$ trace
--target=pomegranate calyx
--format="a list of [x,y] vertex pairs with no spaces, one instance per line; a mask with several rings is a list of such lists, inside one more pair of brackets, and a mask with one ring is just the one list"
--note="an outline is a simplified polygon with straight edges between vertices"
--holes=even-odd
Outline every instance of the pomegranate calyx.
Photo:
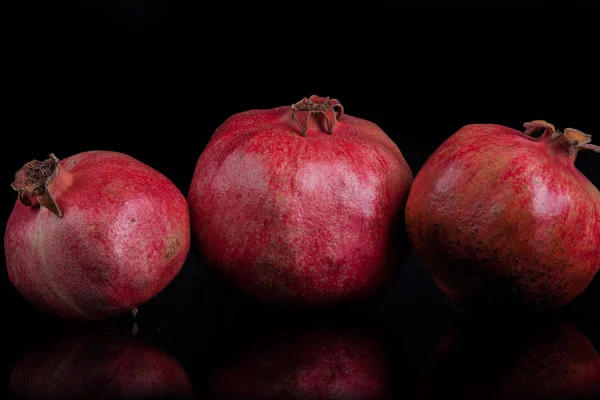
[[316,117],[322,113],[326,119],[328,132],[332,134],[337,120],[339,121],[343,115],[344,111],[343,107],[337,99],[330,99],[330,97],[320,97],[312,94],[308,99],[305,97],[300,101],[292,105],[292,117],[298,125],[304,137],[308,130],[308,120],[310,116]]
[[573,128],[565,128],[563,132],[556,129],[554,125],[542,120],[536,120],[522,124],[525,129],[524,133],[530,135],[543,128],[545,131],[542,137],[546,137],[549,136],[548,142],[551,143],[560,138],[561,146],[571,155],[575,155],[579,150],[586,149],[600,153],[600,146],[591,144],[592,136]]
[[44,161],[33,160],[24,165],[15,175],[15,179],[11,186],[14,190],[18,192],[18,197],[22,204],[29,206],[41,205],[47,208],[57,216],[62,218],[62,212],[58,206],[48,186],[55,178],[58,173],[59,167],[59,160],[55,155],[51,153],[50,158]]
[[557,139],[562,133],[556,129],[554,125],[546,121],[542,120],[535,120],[528,122],[524,123],[523,125],[526,129],[524,133],[530,135],[541,129],[544,129],[544,133],[542,136],[550,135],[549,141],[550,143]]
[[594,151],[600,153],[600,146],[595,145],[591,144],[592,135],[584,133],[576,129],[572,128],[565,128],[563,134],[564,139],[565,137],[564,143],[567,150],[572,154],[582,149],[586,149]]

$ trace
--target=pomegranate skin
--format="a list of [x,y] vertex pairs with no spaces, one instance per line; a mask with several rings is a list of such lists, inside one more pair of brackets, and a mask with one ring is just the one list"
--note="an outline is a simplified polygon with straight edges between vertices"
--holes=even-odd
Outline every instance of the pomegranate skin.
[[68,320],[99,320],[130,311],[152,298],[167,286],[180,270],[186,258],[190,244],[189,211],[185,198],[171,181],[154,169],[125,154],[106,151],[92,151],[81,153],[61,160],[57,175],[49,186],[62,213],[61,218],[44,206],[29,207],[17,200],[7,224],[4,241],[8,274],[13,285],[28,302],[43,311]]
[[[546,131],[539,139],[510,128],[493,124],[476,124],[465,126],[448,139],[432,154],[415,179],[407,202],[406,213],[407,232],[415,250],[429,268],[437,285],[458,308],[485,309],[493,308],[535,310],[547,310],[563,307],[584,291],[600,267],[600,192],[574,165],[577,149],[571,155],[566,147],[574,131],[565,130],[565,134],[555,131],[553,126],[541,121]],[[557,140],[550,141],[550,137],[561,133]]]
[[177,359],[166,352],[142,340],[111,329],[96,331],[84,332],[72,332],[37,343],[29,348],[13,368],[10,377],[10,394],[18,399],[74,400],[81,399],[193,399],[193,390],[187,374]]
[[413,175],[398,147],[376,124],[343,113],[330,133],[323,118],[308,118],[306,136],[292,118],[293,106],[283,106],[278,108],[243,112],[230,117],[216,131],[197,162],[188,197],[190,207],[194,244],[203,259],[212,269],[251,296],[262,301],[283,304],[318,306],[367,298],[377,293],[406,253],[409,241],[404,237],[403,212]]

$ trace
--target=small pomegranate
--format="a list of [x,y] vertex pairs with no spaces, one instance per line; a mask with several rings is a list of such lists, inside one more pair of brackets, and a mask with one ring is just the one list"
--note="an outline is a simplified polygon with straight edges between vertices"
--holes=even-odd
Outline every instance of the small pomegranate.
[[130,336],[114,329],[102,329],[97,331],[77,331],[47,338],[26,349],[25,353],[13,368],[10,377],[10,393],[17,399],[55,400],[104,399],[193,399],[193,390],[188,376],[179,361],[163,350],[141,339]]
[[558,399],[600,399],[600,356],[588,338],[572,324],[560,321],[531,322],[521,321],[517,324],[497,321],[492,324],[470,326],[463,324],[445,333],[440,339],[429,370],[420,385],[419,398],[434,399],[509,399],[513,400]]
[[347,115],[337,100],[313,96],[293,105],[264,110],[253,110],[234,115],[218,128],[198,160],[188,196],[190,206],[194,244],[207,264],[247,293],[261,300],[280,304],[313,305],[335,304],[341,301],[362,299],[378,292],[405,253],[404,241],[399,245],[403,231],[403,210],[413,176],[398,147],[379,127],[371,122]]
[[125,154],[105,151],[91,151],[78,154],[59,161],[54,155],[42,163],[34,159],[17,172],[13,187],[18,193],[18,199],[8,220],[4,239],[7,267],[10,280],[19,293],[37,308],[65,319],[76,320],[93,320],[106,318],[134,309],[159,293],[179,272],[186,258],[190,244],[189,212],[185,198],[172,182],[152,168]]
[[[501,125],[483,124],[465,126],[448,139],[431,155],[417,176],[409,194],[406,210],[407,231],[415,249],[429,268],[439,288],[460,308],[472,309],[493,308],[531,310],[545,310],[563,307],[584,291],[600,267],[600,192],[574,165],[578,152],[585,149],[600,152],[600,147],[590,144],[591,136],[570,128],[561,132],[544,120],[525,123],[525,133]],[[529,135],[541,129],[545,131],[538,139]]]

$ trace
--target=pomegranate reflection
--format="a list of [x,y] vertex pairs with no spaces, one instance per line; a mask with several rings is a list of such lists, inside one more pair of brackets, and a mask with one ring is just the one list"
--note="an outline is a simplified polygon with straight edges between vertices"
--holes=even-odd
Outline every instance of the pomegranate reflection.
[[164,351],[138,338],[130,336],[120,331],[112,330],[71,332],[31,346],[13,369],[10,379],[10,391],[15,398],[22,399],[171,399],[188,399],[193,397],[191,385],[183,368],[176,359]]
[[421,398],[500,399],[600,399],[600,357],[592,344],[584,334],[572,324],[561,322],[526,323],[522,322],[507,328],[498,323],[475,326],[467,323],[443,335],[439,341],[430,372],[420,390]]
[[229,359],[214,368],[208,377],[206,383],[208,398],[256,400],[276,399],[331,400],[363,399],[374,400],[390,398],[390,383],[388,365],[388,351],[380,337],[372,329],[356,329],[347,326],[343,327],[316,323],[306,327],[279,329],[245,344],[242,349]]

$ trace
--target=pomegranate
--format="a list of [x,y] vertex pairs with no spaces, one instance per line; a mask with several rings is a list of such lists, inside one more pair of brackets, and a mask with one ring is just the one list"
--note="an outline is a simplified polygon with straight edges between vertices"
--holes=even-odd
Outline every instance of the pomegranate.
[[193,389],[185,371],[177,359],[161,349],[154,346],[147,342],[113,329],[104,329],[96,331],[75,331],[40,341],[29,348],[13,368],[10,377],[10,392],[17,399],[59,399],[63,400],[92,399],[193,399]]
[[11,283],[26,300],[43,311],[68,320],[94,320],[106,318],[134,309],[159,293],[179,272],[186,258],[190,244],[189,212],[185,198],[172,182],[152,168],[125,154],[105,151],[92,151],[81,153],[59,161],[54,155],[42,162],[35,160],[28,163],[17,173],[12,187],[18,191],[18,199],[8,220],[4,241],[8,273]]
[[406,246],[402,240],[404,207],[413,174],[396,144],[377,126],[371,122],[347,115],[338,100],[312,96],[291,106],[243,112],[230,117],[216,131],[198,159],[188,196],[194,243],[204,261],[216,272],[251,296],[266,302],[300,305],[324,305],[365,298],[376,294],[405,254]]
[[[600,192],[574,165],[578,151],[586,149],[600,152],[600,147],[590,144],[591,136],[569,127],[562,132],[543,120],[525,123],[525,133],[496,124],[478,124],[465,126],[444,142],[429,158],[415,179],[406,205],[406,227],[414,248],[429,268],[437,285],[457,307],[466,309],[547,310],[563,307],[584,291],[600,267]],[[541,129],[543,133],[538,139],[529,135]]]
[[312,321],[299,323],[260,333],[245,343],[233,357],[223,358],[207,373],[203,398],[227,400],[268,400],[272,399],[333,400],[359,399],[380,400],[393,398],[389,366],[388,349],[378,330],[360,324],[342,325]]
[[500,321],[490,325],[471,327],[462,325],[445,333],[439,340],[439,345],[431,362],[432,366],[420,386],[420,398],[437,399],[457,398],[462,399],[595,399],[600,398],[600,356],[586,336],[571,323],[552,321],[530,323],[521,321],[517,324]]

